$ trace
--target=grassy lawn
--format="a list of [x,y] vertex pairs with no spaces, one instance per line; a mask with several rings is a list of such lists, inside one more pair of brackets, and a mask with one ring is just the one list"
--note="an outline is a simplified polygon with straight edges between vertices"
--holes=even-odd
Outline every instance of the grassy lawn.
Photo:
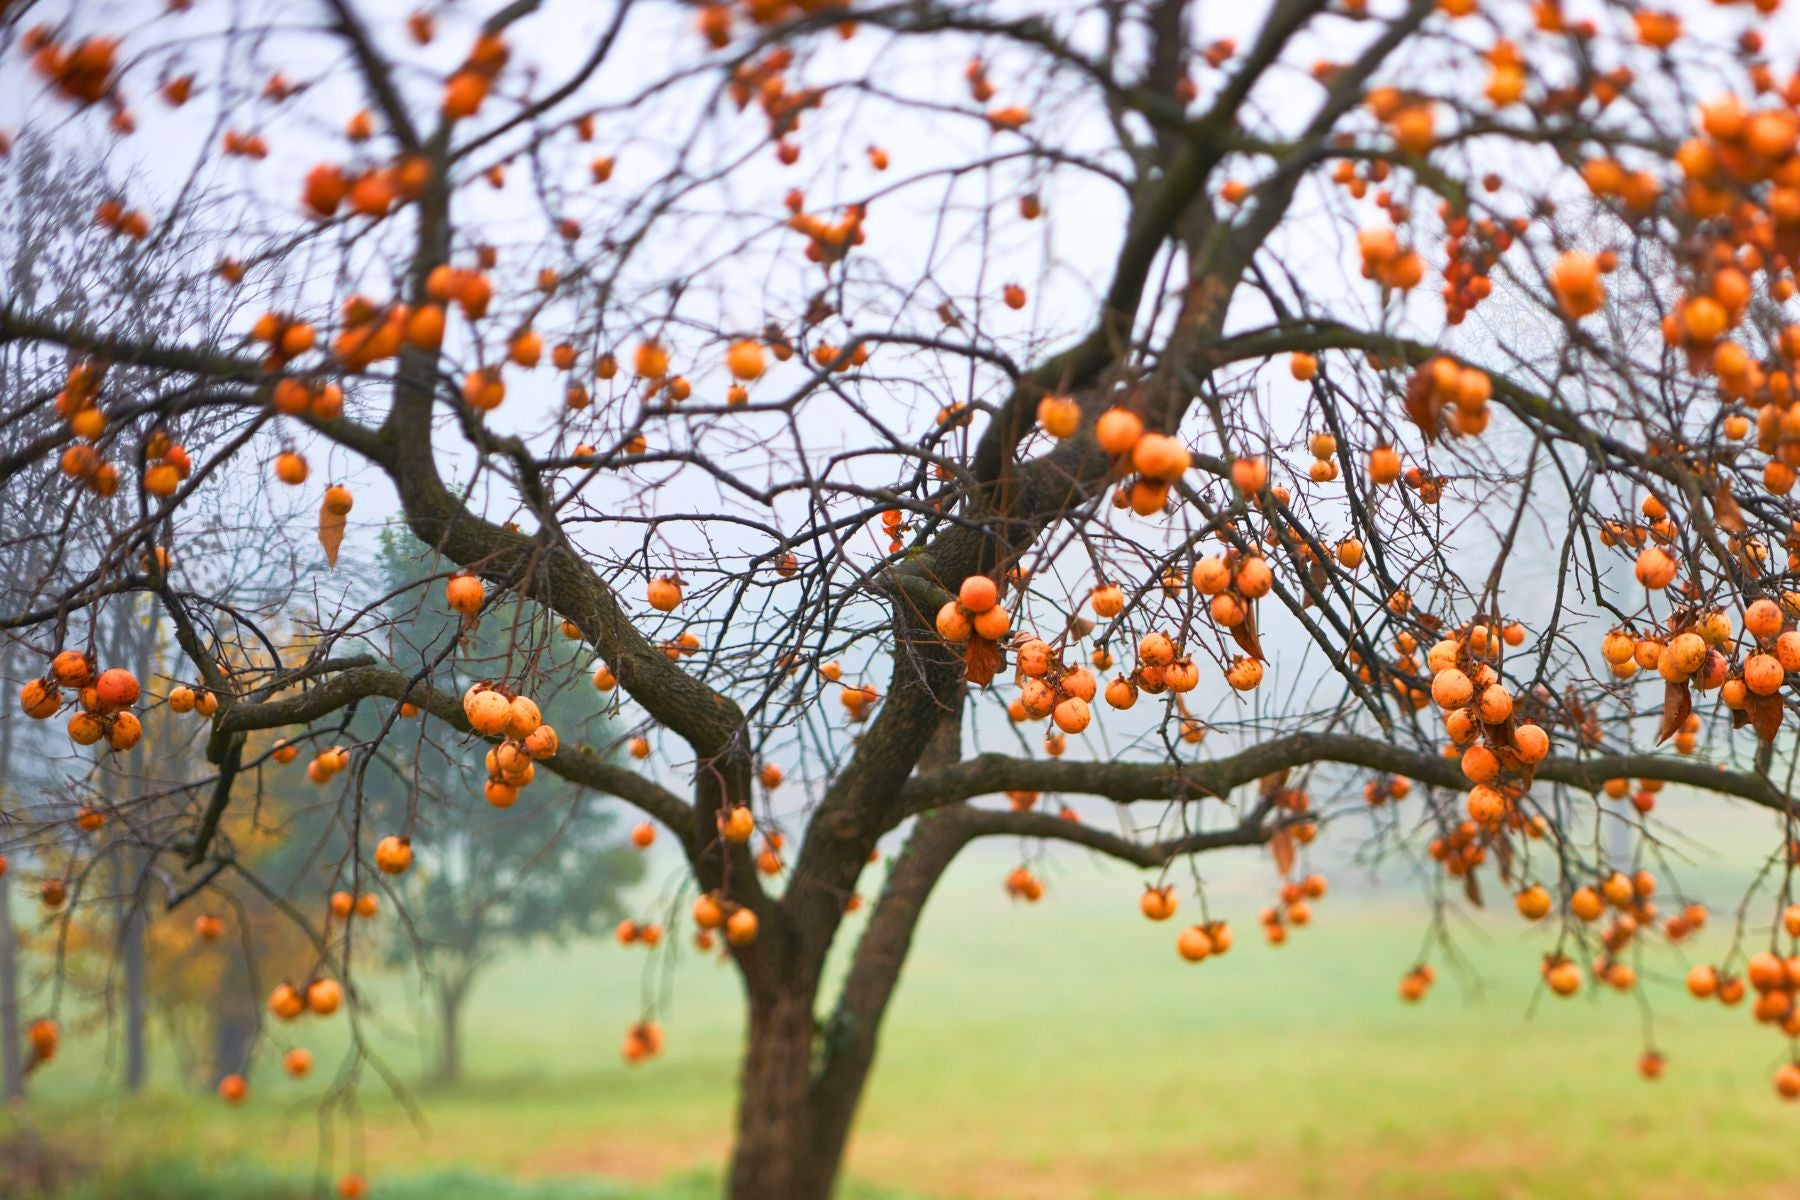
[[[1658,948],[1642,960],[1656,1043],[1671,1061],[1665,1079],[1648,1084],[1634,1073],[1647,1019],[1634,998],[1613,994],[1533,1000],[1545,931],[1525,929],[1500,895],[1491,914],[1453,926],[1473,972],[1446,971],[1422,1006],[1402,1006],[1394,986],[1416,957],[1429,919],[1414,884],[1395,879],[1378,894],[1359,890],[1350,868],[1283,949],[1264,946],[1254,916],[1271,891],[1272,870],[1253,854],[1209,865],[1214,909],[1234,922],[1239,944],[1228,957],[1191,967],[1174,956],[1175,923],[1155,927],[1136,915],[1137,875],[1065,852],[1043,867],[1051,890],[1044,904],[1014,907],[997,884],[1014,859],[998,847],[960,862],[933,903],[895,1008],[849,1159],[856,1197],[1079,1199],[1193,1197],[1768,1197],[1800,1195],[1791,1139],[1800,1110],[1776,1102],[1768,1080],[1786,1045],[1740,1010],[1698,1005],[1680,990],[1681,961]],[[451,1090],[417,1089],[418,1126],[378,1081],[365,1075],[356,1119],[330,1122],[336,1163],[365,1162],[378,1197],[680,1200],[714,1194],[729,1131],[739,1025],[737,980],[729,969],[688,957],[671,974],[665,1057],[643,1069],[620,1065],[616,1043],[663,972],[645,973],[644,953],[602,943],[528,952],[491,972],[470,1002],[466,1083]],[[319,1058],[314,1080],[288,1082],[269,1053],[242,1109],[179,1089],[166,1068],[153,1095],[122,1103],[100,1082],[113,1068],[95,1035],[41,1077],[26,1120],[99,1172],[80,1197],[283,1197],[312,1177],[321,1155],[321,1104],[343,1050],[341,1024],[291,1027]],[[402,979],[380,981],[372,1027],[399,1073],[416,1080],[429,1053],[422,1005]],[[1691,877],[1720,910],[1738,899],[1732,875],[1704,867]],[[1687,952],[1699,960],[1718,954],[1727,932],[1715,926]],[[218,1163],[240,1163],[262,1183],[234,1182]],[[215,1164],[202,1172],[166,1165],[179,1160]],[[1725,821],[1726,842],[1749,833]]]

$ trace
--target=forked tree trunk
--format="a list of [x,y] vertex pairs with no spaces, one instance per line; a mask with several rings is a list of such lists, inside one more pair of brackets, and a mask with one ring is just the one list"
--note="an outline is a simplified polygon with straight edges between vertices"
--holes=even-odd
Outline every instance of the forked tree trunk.
[[950,862],[975,832],[963,813],[951,809],[921,819],[895,863],[858,946],[836,1006],[822,1036],[815,1037],[816,971],[804,979],[785,977],[770,995],[751,994],[748,1039],[742,1073],[739,1120],[728,1194],[731,1200],[829,1200],[837,1181],[854,1118],[874,1062],[879,1033],[926,900]]

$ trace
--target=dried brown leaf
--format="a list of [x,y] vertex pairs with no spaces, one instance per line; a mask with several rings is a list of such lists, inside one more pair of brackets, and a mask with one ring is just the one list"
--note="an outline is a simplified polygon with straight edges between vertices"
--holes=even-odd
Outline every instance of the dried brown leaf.
[[347,516],[342,513],[335,513],[322,504],[319,512],[318,537],[326,555],[328,567],[335,568],[347,525]]
[[1759,738],[1765,742],[1772,742],[1782,726],[1783,706],[1780,695],[1762,696],[1751,694],[1746,696],[1746,709]]
[[965,679],[976,686],[985,686],[992,682],[1006,660],[997,642],[973,634],[968,640],[965,652]]
[[1731,533],[1742,534],[1747,528],[1747,524],[1740,508],[1733,495],[1728,483],[1721,483],[1713,495],[1714,521],[1717,526]]
[[1680,731],[1692,710],[1691,692],[1687,682],[1675,683],[1671,682],[1666,685],[1662,719],[1657,740],[1658,745]]
[[1274,833],[1268,842],[1279,873],[1284,879],[1291,875],[1296,861],[1296,853],[1293,836],[1290,830],[1284,828]]
[[1265,661],[1256,628],[1255,605],[1248,605],[1244,621],[1233,627],[1231,632],[1236,642],[1246,655],[1259,661]]

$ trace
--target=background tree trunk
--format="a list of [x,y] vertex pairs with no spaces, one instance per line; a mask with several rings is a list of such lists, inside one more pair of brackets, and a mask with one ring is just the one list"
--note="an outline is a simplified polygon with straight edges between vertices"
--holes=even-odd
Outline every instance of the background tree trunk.
[[127,1094],[134,1095],[143,1089],[146,1072],[146,925],[144,907],[136,891],[137,873],[132,869],[127,873],[133,890],[123,897],[121,948],[125,1005],[125,1063],[123,1084]]
[[448,1084],[459,1082],[462,1074],[460,1043],[460,1015],[468,984],[466,977],[454,982],[441,982],[438,988],[440,1007],[439,1051],[436,1077],[439,1082]]
[[[24,1093],[23,1052],[18,995],[18,945],[10,909],[13,881],[0,876],[0,1098],[9,1103],[22,1100]],[[10,721],[0,722],[0,780],[9,784],[14,777],[12,759],[16,722]]]
[[234,996],[226,1000],[215,1016],[214,1035],[210,1082],[214,1086],[226,1076],[244,1071],[248,1064],[250,1052],[260,1028],[260,1007],[253,1002],[247,1004]]
[[0,1097],[9,1102],[21,1100],[24,1094],[24,1083],[18,988],[17,940],[10,910],[11,901],[9,881],[0,880]]
[[[147,923],[141,888],[141,855],[128,850],[120,857],[122,886],[119,890],[121,909],[121,951],[125,1008],[125,1052],[124,1089],[128,1095],[136,1095],[144,1086],[146,1070],[146,947]],[[127,611],[123,628],[138,680],[151,679],[157,608],[153,605],[148,607],[150,619],[146,623],[138,620],[136,600]],[[134,784],[145,779],[148,754],[142,741],[127,754],[126,765]],[[123,781],[115,773],[107,772],[115,794]]]

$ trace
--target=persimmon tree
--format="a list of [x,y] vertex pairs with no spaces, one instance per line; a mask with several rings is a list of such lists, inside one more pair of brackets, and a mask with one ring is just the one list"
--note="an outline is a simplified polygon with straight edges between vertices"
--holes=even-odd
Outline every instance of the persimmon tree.
[[[107,754],[139,739],[142,706],[212,697],[206,777],[132,833],[190,898],[236,866],[220,822],[297,753],[350,832],[349,883],[432,868],[433,805],[422,791],[379,828],[364,819],[368,772],[415,716],[465,737],[470,789],[506,806],[540,771],[638,806],[686,858],[699,943],[724,942],[742,977],[749,1017],[731,1195],[804,1198],[828,1193],[923,904],[950,861],[977,839],[1018,839],[1028,848],[1008,890],[1037,900],[1036,848],[1067,842],[1144,868],[1144,915],[1178,921],[1181,959],[1213,959],[1234,943],[1188,864],[1210,849],[1267,845],[1279,879],[1260,925],[1280,944],[1324,888],[1305,863],[1316,837],[1354,837],[1431,865],[1436,906],[1502,889],[1545,931],[1545,987],[1635,990],[1638,957],[1707,919],[1664,862],[1655,796],[1669,783],[1768,808],[1778,827],[1725,961],[1690,964],[1689,987],[1796,1035],[1789,735],[1800,644],[1794,573],[1800,80],[1777,1],[1682,7],[1516,0],[1124,0],[1086,5],[801,2],[214,5],[193,0],[160,12],[99,2],[8,6],[15,157],[40,144],[97,164],[110,183],[87,228],[48,229],[28,204],[7,212],[8,237],[84,248],[78,310],[7,301],[0,333],[45,382],[5,397],[3,480],[54,507],[61,532],[4,623],[45,665],[20,704]],[[188,531],[248,495],[306,613],[233,604]],[[157,596],[187,657],[182,679],[136,681],[84,653],[97,613],[138,590]],[[545,647],[568,634],[588,645],[622,745],[589,744],[541,722]],[[383,597],[329,567],[390,512],[437,556],[426,583]],[[507,648],[474,671],[454,642],[406,655],[380,649],[397,603],[453,612]],[[114,311],[112,286],[172,237],[191,249],[154,280],[179,322]],[[319,934],[318,982],[274,997],[279,1016],[340,1003],[354,923]],[[1116,826],[1045,811],[1046,793],[1113,801]],[[824,962],[840,938],[856,942],[840,991],[823,995]],[[871,911],[854,918],[872,859],[898,842]],[[665,1034],[648,1011],[624,1049],[651,1058]],[[1403,965],[1402,996],[1426,994],[1427,961]]]

